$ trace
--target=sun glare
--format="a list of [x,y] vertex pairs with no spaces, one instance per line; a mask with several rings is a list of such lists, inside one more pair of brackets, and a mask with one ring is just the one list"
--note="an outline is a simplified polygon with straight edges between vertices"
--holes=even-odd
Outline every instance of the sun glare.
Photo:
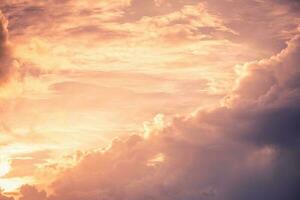
[[21,186],[25,184],[29,184],[33,183],[33,181],[32,177],[24,177],[22,178],[10,178],[4,179],[0,178],[0,188],[4,190],[6,192],[14,192],[18,190]]
[[0,177],[2,177],[9,173],[10,169],[11,169],[10,162],[9,160],[0,160]]

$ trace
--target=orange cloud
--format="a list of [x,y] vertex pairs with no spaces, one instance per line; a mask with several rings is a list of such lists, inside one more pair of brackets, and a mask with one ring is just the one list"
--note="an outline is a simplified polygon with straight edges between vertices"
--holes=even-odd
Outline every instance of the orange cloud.
[[11,55],[11,50],[8,43],[9,43],[8,38],[8,29],[7,31],[8,22],[4,15],[0,11],[0,59],[1,63],[0,68],[0,77],[1,83],[7,82],[10,78],[11,75],[14,69],[14,64]]
[[[297,157],[299,144],[299,105],[299,88],[298,79],[299,71],[296,67],[299,61],[297,55],[300,50],[298,37],[289,42],[288,47],[280,53],[268,59],[252,63],[246,76],[241,79],[238,86],[231,95],[235,101],[228,107],[219,106],[211,110],[200,110],[193,116],[175,118],[171,124],[160,124],[164,121],[159,121],[160,128],[153,128],[146,139],[136,134],[125,139],[117,139],[112,142],[111,147],[107,150],[89,153],[82,158],[76,166],[63,172],[51,186],[55,193],[46,198],[46,194],[28,186],[21,189],[22,199],[33,199],[38,198],[55,200],[112,199],[195,199],[199,198],[218,199],[263,199],[267,197],[290,197],[295,200],[298,192],[295,187],[299,182],[298,168],[300,163]],[[281,179],[274,179],[274,173],[280,172],[289,170],[289,174],[277,174]],[[254,84],[259,84],[261,90],[257,91],[249,89]],[[149,166],[149,162],[154,162],[159,154],[161,159]],[[268,76],[273,76],[272,82],[259,80],[269,80]],[[259,192],[261,188],[265,189],[263,193]],[[245,100],[253,102],[249,105]],[[291,167],[290,162],[296,164]],[[271,95],[274,90],[276,95]],[[260,74],[261,69],[265,72]],[[282,74],[283,69],[286,73]]]
[[[299,90],[298,71],[299,37],[297,28],[298,16],[294,9],[299,6],[293,1],[242,1],[212,1],[201,3],[195,0],[184,1],[100,1],[90,0],[77,2],[52,0],[41,2],[17,1],[1,1],[0,6],[10,18],[10,34],[15,46],[9,44],[6,18],[1,15],[0,37],[1,67],[0,80],[10,85],[6,88],[1,86],[1,91],[7,91],[7,95],[1,95],[0,154],[7,154],[11,161],[11,171],[0,181],[0,185],[15,186],[32,182],[34,186],[23,186],[15,199],[30,200],[139,199],[231,199],[296,199],[299,182],[299,136]],[[236,83],[236,87],[218,105],[218,100],[223,98],[234,81],[233,66],[242,63]],[[80,148],[84,152],[71,156],[62,156]],[[284,41],[294,37],[281,52],[277,53]],[[105,149],[89,150],[105,146],[115,136],[111,146]],[[157,113],[166,113],[157,115],[152,122],[144,122]],[[9,194],[4,193],[0,198],[6,200]],[[18,65],[14,65],[14,57],[18,57]],[[199,106],[199,110],[189,113]],[[282,2],[290,3],[283,7]],[[132,135],[123,138],[119,135]],[[273,57],[260,60],[269,55]]]

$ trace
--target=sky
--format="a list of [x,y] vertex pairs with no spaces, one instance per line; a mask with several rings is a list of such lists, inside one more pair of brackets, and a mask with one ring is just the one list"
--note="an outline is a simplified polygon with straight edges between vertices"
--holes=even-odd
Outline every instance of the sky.
[[300,105],[300,2],[295,0],[0,0],[0,200],[209,200],[248,200],[279,199],[298,200],[300,180]]

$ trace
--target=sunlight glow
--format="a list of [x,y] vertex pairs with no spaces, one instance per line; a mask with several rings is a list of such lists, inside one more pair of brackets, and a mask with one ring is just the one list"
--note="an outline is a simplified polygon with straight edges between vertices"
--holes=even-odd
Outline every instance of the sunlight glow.
[[3,178],[5,179],[0,178],[0,188],[4,190],[6,192],[14,192],[18,190],[21,186],[25,184],[29,184],[33,183],[33,178],[31,177],[25,177],[23,178]]
[[10,163],[10,161],[6,159],[1,159],[0,162],[0,177],[2,177],[9,173],[11,168]]

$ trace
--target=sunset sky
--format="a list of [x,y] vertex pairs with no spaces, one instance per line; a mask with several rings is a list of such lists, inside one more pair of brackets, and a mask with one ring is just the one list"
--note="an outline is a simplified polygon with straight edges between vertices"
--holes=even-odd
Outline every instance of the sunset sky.
[[0,200],[255,200],[299,200],[300,166],[300,0],[0,0]]

